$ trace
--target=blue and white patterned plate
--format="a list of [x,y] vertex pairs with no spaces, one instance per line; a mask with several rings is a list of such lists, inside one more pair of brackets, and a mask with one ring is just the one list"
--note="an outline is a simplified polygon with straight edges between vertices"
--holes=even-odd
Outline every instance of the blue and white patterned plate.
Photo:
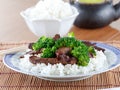
[[[49,76],[45,75],[47,76],[41,75],[42,76],[33,75],[33,74],[28,72],[22,71],[17,67],[14,66],[11,61],[13,56],[14,56],[18,57],[19,55],[15,53],[13,54],[9,54],[5,55],[3,61],[6,66],[11,69],[18,72],[26,74],[35,76],[42,79],[54,81],[73,81],[80,80],[91,77],[91,76],[105,72],[106,72],[115,68],[119,66],[120,66],[120,50],[118,48],[102,43],[96,43],[96,46],[102,47],[103,48],[110,52],[108,56],[108,60],[109,66],[108,68],[103,70],[91,72],[92,73],[78,75],[74,75],[70,76],[72,75],[64,76],[57,76],[57,75],[55,76],[51,75],[53,76],[47,75]],[[22,54],[21,52],[20,55]]]

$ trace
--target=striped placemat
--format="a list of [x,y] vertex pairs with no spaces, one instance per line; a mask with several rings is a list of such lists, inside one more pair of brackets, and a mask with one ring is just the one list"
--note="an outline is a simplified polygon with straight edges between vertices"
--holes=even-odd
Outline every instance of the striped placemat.
[[[95,75],[87,79],[79,81],[69,82],[58,82],[48,81],[37,78],[36,77],[23,74],[16,72],[8,68],[3,64],[2,59],[2,55],[0,58],[0,90],[49,90],[65,90],[69,89],[70,90],[94,90],[98,89],[107,88],[120,87],[120,67],[105,73],[97,75]],[[14,47],[25,44],[27,44],[30,42],[14,42],[4,43],[6,42],[2,43],[1,41],[0,46],[0,50],[8,49],[9,48]],[[105,43],[110,44],[118,48],[120,48],[120,41],[107,41],[103,43]]]

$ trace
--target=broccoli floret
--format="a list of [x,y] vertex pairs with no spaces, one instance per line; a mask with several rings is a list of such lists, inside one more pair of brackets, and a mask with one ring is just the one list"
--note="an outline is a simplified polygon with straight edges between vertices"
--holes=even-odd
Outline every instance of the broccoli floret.
[[71,52],[72,55],[78,59],[77,64],[80,66],[87,66],[89,62],[90,58],[89,57],[88,47],[86,45],[82,44],[81,46],[75,47],[74,48]]
[[82,42],[77,40],[73,37],[65,37],[58,39],[55,43],[55,47],[59,48],[62,47],[71,47],[71,48],[79,46],[83,43]]
[[44,58],[52,58],[56,56],[55,53],[55,51],[58,49],[54,46],[50,48],[44,48],[42,51],[41,57]]
[[[32,45],[33,50],[37,51],[38,50],[42,48],[49,48],[53,46],[54,46],[55,42],[56,41],[52,38],[43,36],[41,37],[40,37],[38,41]],[[69,46],[67,43],[69,43],[73,44],[76,40],[74,37],[74,33],[73,32],[69,32],[71,33],[68,33],[68,37],[64,37],[59,39],[60,40],[57,40],[55,48],[56,46],[59,47],[60,47],[60,45],[63,46],[61,45],[66,46],[66,45]],[[57,44],[61,43],[62,44],[58,45]],[[73,41],[74,41],[74,42],[73,43]],[[66,44],[63,44],[64,43]]]
[[42,36],[42,38],[41,36],[37,42],[33,44],[32,48],[34,49],[32,50],[36,50],[36,51],[42,48],[48,48],[52,47],[55,43],[55,40],[54,39],[49,37],[50,38],[48,38],[44,36]]
[[75,36],[73,32],[69,32],[67,36],[70,37],[75,37]]
[[96,54],[95,50],[93,46],[90,46],[88,49],[89,53],[90,53],[94,56],[96,56]]
[[50,48],[44,48],[42,51],[41,57],[44,58],[50,58],[55,57],[55,52]]

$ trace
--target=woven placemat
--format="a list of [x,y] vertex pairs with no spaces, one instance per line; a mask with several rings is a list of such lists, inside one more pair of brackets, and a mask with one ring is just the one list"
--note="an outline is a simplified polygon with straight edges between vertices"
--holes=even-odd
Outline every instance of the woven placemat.
[[[16,72],[8,68],[4,65],[2,61],[2,57],[0,57],[0,90],[49,90],[65,90],[69,89],[70,90],[94,90],[98,89],[107,88],[119,87],[120,85],[120,67],[117,68],[113,70],[109,71],[108,72],[97,75],[95,75],[87,79],[79,81],[69,82],[58,82],[48,81],[37,78],[36,77],[23,74]],[[27,44],[30,42],[18,42],[20,43],[14,42],[15,43],[11,42],[13,43],[0,43],[0,50],[8,49],[9,48],[14,47],[25,44]],[[120,41],[107,41],[103,43],[106,43],[115,46],[115,47],[120,48]]]

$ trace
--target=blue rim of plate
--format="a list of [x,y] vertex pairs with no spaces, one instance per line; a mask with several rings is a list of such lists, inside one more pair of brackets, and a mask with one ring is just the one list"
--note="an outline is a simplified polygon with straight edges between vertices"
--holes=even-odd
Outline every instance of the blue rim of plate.
[[[101,47],[105,49],[107,49],[111,51],[116,55],[117,59],[116,61],[115,59],[116,62],[112,64],[109,68],[102,71],[93,72],[88,74],[82,75],[84,74],[80,75],[68,75],[64,76],[52,75],[42,75],[38,76],[41,77],[56,78],[68,78],[79,77],[83,77],[90,76],[98,74],[103,73],[118,67],[119,65],[120,67],[120,49],[117,48],[113,46],[103,43],[96,42],[92,42],[92,43],[96,43],[96,46]],[[36,76],[31,73],[22,71],[17,67],[14,66],[10,61],[13,55],[17,54],[15,53],[13,54],[6,54],[3,58],[3,63],[9,68],[17,72],[21,72],[20,73],[31,75],[34,76]]]

